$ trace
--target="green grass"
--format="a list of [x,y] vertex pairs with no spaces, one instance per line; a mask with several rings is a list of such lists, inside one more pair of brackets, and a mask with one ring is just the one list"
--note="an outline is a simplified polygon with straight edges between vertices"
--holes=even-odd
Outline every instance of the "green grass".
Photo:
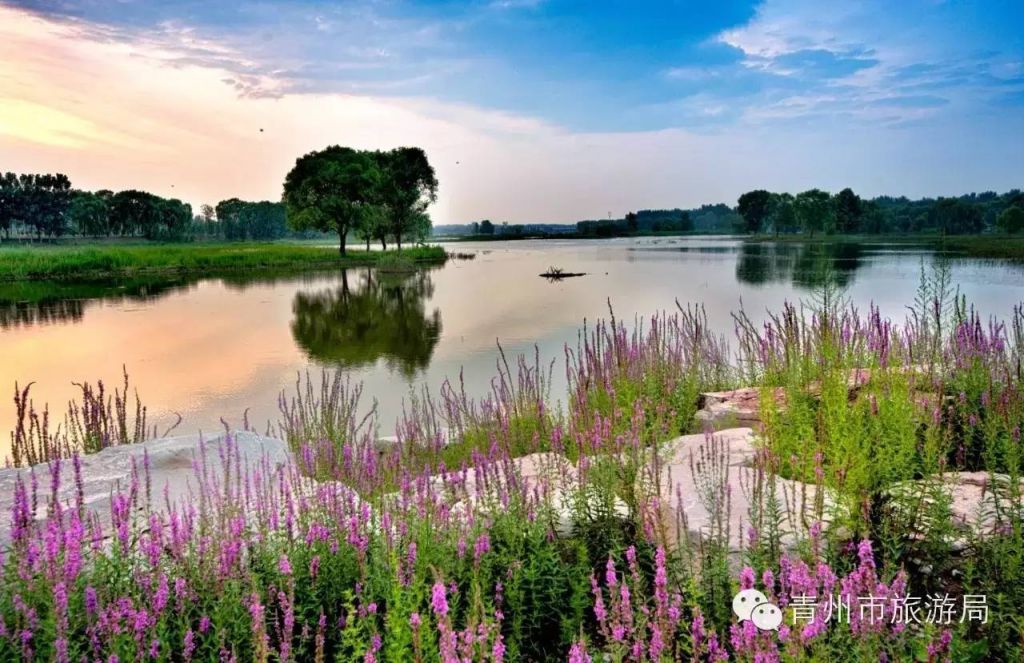
[[[0,282],[41,280],[60,281],[81,281],[163,274],[198,275],[250,270],[283,269],[317,269],[339,267],[372,266],[383,260],[395,260],[398,251],[350,251],[346,257],[339,256],[336,247],[270,243],[213,243],[207,244],[84,245],[0,248]],[[422,263],[439,263],[445,261],[445,251],[438,246],[405,248],[401,252],[401,260]]]

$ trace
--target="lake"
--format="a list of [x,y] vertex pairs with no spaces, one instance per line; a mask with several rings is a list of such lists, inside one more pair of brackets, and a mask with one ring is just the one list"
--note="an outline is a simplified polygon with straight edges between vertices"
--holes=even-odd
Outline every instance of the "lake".
[[[76,285],[17,284],[0,289],[0,388],[11,394],[15,383],[33,382],[33,399],[61,412],[77,391],[72,382],[103,380],[110,386],[119,384],[123,364],[149,411],[149,420],[164,426],[183,416],[178,432],[219,431],[221,418],[238,427],[247,408],[251,424],[260,430],[277,418],[277,395],[292,388],[299,371],[339,366],[364,385],[364,396],[378,400],[383,434],[389,433],[411,391],[426,385],[435,391],[446,377],[456,379],[462,371],[469,394],[484,395],[496,370],[498,341],[510,357],[538,349],[544,363],[556,358],[552,397],[564,395],[564,345],[575,345],[582,322],[608,316],[609,300],[619,320],[675,309],[675,303],[702,303],[713,326],[732,338],[732,313],[742,305],[754,320],[788,300],[807,300],[826,278],[843,286],[850,300],[865,309],[873,301],[885,314],[901,320],[918,287],[921,270],[940,258],[931,250],[902,244],[754,244],[727,237],[449,243],[449,250],[475,254],[473,260],[459,260],[412,275],[377,275],[363,268],[298,275],[261,274],[169,282],[143,279],[123,283]],[[1024,266],[948,256],[954,283],[984,314],[1007,318],[1024,292]],[[9,396],[0,403],[0,452],[5,452],[16,412]],[[587,275],[553,282],[538,276],[552,266]]]

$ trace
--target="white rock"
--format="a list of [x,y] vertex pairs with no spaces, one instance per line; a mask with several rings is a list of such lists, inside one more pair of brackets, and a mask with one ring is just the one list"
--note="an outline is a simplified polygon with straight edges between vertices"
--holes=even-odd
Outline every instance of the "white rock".
[[[721,431],[710,436],[703,434],[682,436],[668,443],[664,451],[664,460],[659,477],[658,498],[662,511],[661,516],[669,546],[677,545],[685,537],[716,538],[727,543],[731,552],[738,552],[747,545],[747,531],[752,521],[751,514],[759,514],[774,498],[781,517],[780,529],[783,545],[793,544],[812,522],[816,491],[815,485],[765,475],[752,465],[757,452],[754,432],[749,428],[736,428]],[[826,500],[825,511],[832,505]],[[716,490],[724,484],[728,489]]]
[[[109,523],[111,495],[116,492],[130,490],[134,468],[138,477],[140,497],[145,498],[145,467],[148,463],[149,488],[152,508],[159,510],[168,502],[178,504],[193,500],[199,489],[201,477],[197,473],[200,458],[205,452],[205,481],[211,484],[222,483],[226,472],[220,456],[225,444],[224,435],[203,440],[197,434],[158,439],[139,444],[114,446],[80,457],[83,504],[87,510],[96,513],[104,524]],[[52,490],[53,465],[44,463],[28,468],[0,468],[0,545],[9,542],[12,509],[16,483],[19,477],[30,489],[31,473],[35,473],[38,486],[38,502],[37,519],[45,519]],[[250,432],[239,431],[229,434],[237,447],[237,461],[233,460],[228,476],[234,472],[235,462],[239,463],[243,471],[264,464],[271,472],[291,463],[291,455],[285,442]],[[65,507],[73,507],[78,493],[72,459],[60,460],[57,499]]]

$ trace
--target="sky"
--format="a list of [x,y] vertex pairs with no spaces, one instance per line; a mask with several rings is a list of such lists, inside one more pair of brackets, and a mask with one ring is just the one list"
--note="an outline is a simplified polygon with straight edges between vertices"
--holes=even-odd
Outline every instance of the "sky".
[[77,189],[143,189],[199,205],[232,197],[279,200],[283,178],[298,156],[334,143],[375,150],[413,144],[425,148],[440,180],[439,200],[430,211],[435,223],[463,223],[486,218],[512,222],[561,222],[621,215],[630,210],[734,202],[740,193],[755,188],[796,192],[815,187],[836,191],[848,185],[863,195],[933,196],[1024,187],[1024,3],[1019,0],[856,0],[682,1],[660,2],[525,0],[432,1],[196,0],[0,0],[0,171],[67,173]]

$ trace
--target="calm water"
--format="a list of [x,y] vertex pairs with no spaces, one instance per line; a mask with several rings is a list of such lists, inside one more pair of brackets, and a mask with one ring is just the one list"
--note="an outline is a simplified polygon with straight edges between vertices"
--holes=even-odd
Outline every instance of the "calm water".
[[[297,372],[313,367],[344,367],[379,403],[385,429],[392,426],[411,390],[425,384],[433,388],[462,371],[470,394],[484,394],[496,372],[497,341],[509,355],[532,352],[535,344],[546,361],[557,357],[553,397],[564,394],[563,344],[575,344],[582,321],[607,316],[609,299],[622,320],[675,308],[675,302],[704,302],[710,321],[732,336],[730,312],[742,305],[755,318],[789,300],[805,299],[822,278],[834,278],[846,286],[849,298],[865,308],[872,300],[888,315],[901,318],[913,299],[921,268],[938,258],[929,251],[881,243],[837,246],[752,245],[728,238],[646,238],[635,240],[459,243],[449,248],[477,256],[408,277],[379,276],[362,269],[297,276],[254,275],[173,283],[143,281],[57,288],[36,284],[0,288],[0,388],[10,395],[16,382],[34,381],[34,399],[61,411],[76,391],[71,382],[100,379],[118,384],[123,363],[155,422],[173,422],[175,411],[185,418],[179,431],[215,431],[221,417],[238,426],[247,407],[251,423],[262,429],[268,420],[277,421],[277,395],[295,382]],[[1024,295],[1024,268],[1016,264],[951,258],[954,282],[985,313],[1005,318]],[[0,401],[0,452],[6,452],[15,410],[9,396]],[[537,276],[552,266],[588,275],[553,283]]]

